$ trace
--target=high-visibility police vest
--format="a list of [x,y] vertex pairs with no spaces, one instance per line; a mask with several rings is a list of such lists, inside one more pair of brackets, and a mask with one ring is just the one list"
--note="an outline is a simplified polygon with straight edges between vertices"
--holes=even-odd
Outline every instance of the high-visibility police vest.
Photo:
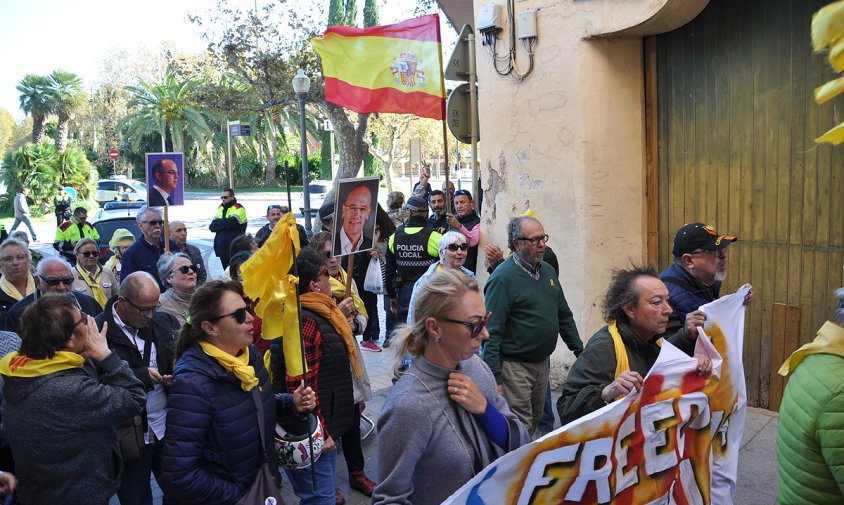
[[429,266],[439,259],[438,242],[443,235],[429,228],[417,227],[406,228],[402,225],[390,238],[388,246],[395,256],[397,273],[401,283],[414,282],[426,272]]
[[78,222],[74,219],[61,224],[56,230],[55,238],[54,242],[62,242],[67,241],[74,244],[84,237],[89,237],[99,242],[99,233],[87,222],[83,225],[81,235]]

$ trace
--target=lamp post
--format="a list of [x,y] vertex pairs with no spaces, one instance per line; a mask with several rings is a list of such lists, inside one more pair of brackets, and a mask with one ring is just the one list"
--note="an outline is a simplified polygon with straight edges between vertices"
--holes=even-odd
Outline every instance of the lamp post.
[[303,188],[304,205],[303,212],[305,220],[305,229],[308,236],[312,234],[310,201],[309,186],[309,172],[307,156],[305,102],[308,96],[310,83],[310,79],[305,74],[303,69],[299,69],[292,80],[292,86],[296,94],[299,107],[300,117],[301,151]]

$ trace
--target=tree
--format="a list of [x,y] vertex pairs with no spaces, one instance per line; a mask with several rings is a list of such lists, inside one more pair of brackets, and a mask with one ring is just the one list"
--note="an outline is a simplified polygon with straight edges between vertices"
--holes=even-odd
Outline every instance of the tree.
[[43,132],[46,119],[51,111],[51,83],[49,77],[32,74],[27,74],[19,83],[16,87],[17,91],[21,93],[19,97],[20,103],[20,107],[26,114],[31,115],[33,120],[32,133],[32,142],[37,144],[43,140],[44,136]]
[[11,142],[15,134],[16,124],[12,115],[7,110],[0,108],[0,159],[4,156],[6,151],[9,149]]
[[371,122],[372,135],[378,137],[379,142],[371,142],[369,152],[384,165],[385,182],[389,191],[393,191],[392,177],[396,164],[409,158],[409,148],[410,140],[414,138],[421,138],[423,152],[437,152],[441,150],[440,122],[411,115],[387,114],[376,114]]
[[68,123],[79,108],[85,103],[87,96],[83,89],[81,79],[76,74],[58,69],[53,71],[50,77],[50,96],[49,100],[50,110],[58,116],[58,122],[55,137],[55,145],[59,153],[64,153],[67,145],[68,129]]

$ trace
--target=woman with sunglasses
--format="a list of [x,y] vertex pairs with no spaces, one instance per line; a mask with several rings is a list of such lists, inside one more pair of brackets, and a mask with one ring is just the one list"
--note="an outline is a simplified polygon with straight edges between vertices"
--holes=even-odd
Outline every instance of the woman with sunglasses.
[[59,294],[48,294],[38,299],[23,312],[20,328],[21,343],[19,351],[6,356],[0,363],[0,372],[4,377],[2,413],[4,431],[12,449],[18,481],[16,503],[25,504],[56,503],[85,503],[106,505],[118,489],[122,466],[114,432],[119,422],[140,412],[145,402],[144,387],[121,357],[109,349],[105,335],[107,328],[98,331],[94,318],[78,311],[74,298]]
[[[300,385],[293,394],[273,394],[267,371],[260,355],[252,343],[252,316],[240,284],[230,281],[211,281],[198,289],[191,300],[189,323],[184,325],[176,343],[176,363],[170,396],[162,462],[162,474],[165,490],[181,504],[236,504],[250,488],[266,458],[271,472],[279,484],[277,454],[273,445],[276,420],[307,422],[300,414],[314,408],[316,400],[313,391]],[[253,394],[257,394],[264,416],[264,435],[258,431],[258,411]]]
[[434,274],[422,288],[414,301],[415,323],[411,326],[399,326],[394,337],[397,358],[394,368],[398,368],[400,357],[407,353],[413,357],[413,362],[390,391],[378,421],[378,464],[381,479],[373,495],[373,504],[439,504],[495,459],[527,442],[529,438],[526,431],[498,392],[494,376],[477,353],[483,341],[490,338],[485,326],[490,319],[476,282],[458,270],[453,269]]
[[112,271],[101,267],[98,262],[99,256],[99,246],[94,239],[86,237],[78,241],[74,247],[74,253],[78,261],[73,272],[75,279],[73,286],[74,291],[81,292],[93,297],[104,308],[107,303],[118,291],[119,285]]
[[418,279],[414,285],[410,300],[410,304],[408,312],[407,323],[411,327],[414,323],[414,314],[413,307],[415,298],[420,290],[435,273],[455,269],[459,270],[474,280],[476,280],[475,274],[463,266],[466,260],[469,247],[465,236],[458,232],[454,231],[447,231],[441,238],[438,243],[439,255],[439,261],[431,265],[425,273]]
[[163,255],[158,262],[159,277],[163,280],[167,290],[160,295],[159,302],[161,306],[160,310],[174,315],[181,325],[185,324],[189,311],[190,300],[197,288],[197,269],[189,255],[182,253],[171,255]]

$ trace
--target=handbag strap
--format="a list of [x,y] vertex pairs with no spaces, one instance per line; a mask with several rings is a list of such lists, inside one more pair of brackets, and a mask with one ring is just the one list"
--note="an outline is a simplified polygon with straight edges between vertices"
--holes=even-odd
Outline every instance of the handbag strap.
[[258,391],[260,387],[256,386],[251,389],[251,397],[256,407],[261,444],[261,450],[265,460],[268,460],[266,453],[265,428],[264,408]]

